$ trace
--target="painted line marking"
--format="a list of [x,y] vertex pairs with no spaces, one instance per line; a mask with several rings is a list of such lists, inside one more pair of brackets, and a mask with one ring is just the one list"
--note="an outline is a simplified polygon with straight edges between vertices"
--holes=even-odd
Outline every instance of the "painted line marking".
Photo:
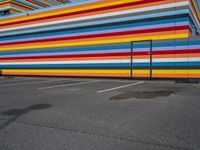
[[34,80],[38,78],[17,78],[16,79],[24,81],[23,80],[25,81],[26,80]]
[[136,85],[144,83],[145,82],[136,82],[138,83],[129,84],[125,85],[112,88],[99,91],[96,92],[98,93],[102,93],[111,91],[124,88]]
[[104,82],[111,82],[124,83],[131,83],[133,81],[124,81],[112,80],[101,80]]
[[[62,81],[64,80],[47,80],[43,81],[38,81],[28,82],[16,83],[12,84],[8,84],[0,85],[0,87],[6,87],[13,86],[24,85],[31,84],[42,83],[51,82]],[[66,80],[66,79],[65,78],[65,80]]]
[[80,85],[92,83],[98,82],[101,80],[96,80],[94,81],[89,81],[85,82],[73,83],[69,84],[71,83],[67,84],[58,85],[43,87],[37,89],[39,90],[43,90],[55,88],[66,87],[78,85]]
[[16,78],[12,79],[7,79],[5,78],[0,81],[8,83],[12,82],[16,82],[25,81],[35,80],[34,81],[36,80],[30,78],[28,79],[20,79]]

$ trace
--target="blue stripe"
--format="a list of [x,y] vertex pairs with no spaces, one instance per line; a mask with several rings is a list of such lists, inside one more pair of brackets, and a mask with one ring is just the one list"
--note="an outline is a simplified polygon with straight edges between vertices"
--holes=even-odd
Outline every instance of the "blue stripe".
[[[165,67],[169,66],[173,67],[174,65],[174,67],[187,66],[200,66],[200,62],[157,62],[155,63],[156,62],[152,63],[152,66],[155,67],[163,67],[161,66]],[[139,67],[139,66],[143,67],[147,66],[148,68],[150,65],[150,63],[133,63],[133,66]]]
[[30,54],[47,53],[64,52],[71,52],[88,51],[94,51],[109,50],[113,50],[117,49],[115,50],[122,49],[130,49],[130,43],[122,43],[118,44],[102,45],[89,46],[75,47],[64,47],[56,48],[40,49],[34,49],[27,51],[28,50],[12,51],[0,51],[0,55],[4,55],[21,54]]
[[130,63],[104,63],[100,64],[41,64],[25,65],[0,65],[0,69],[9,69],[14,68],[12,69],[16,68],[14,69],[19,68],[17,69],[24,68],[32,68],[30,69],[37,68],[52,68],[67,67],[73,67],[71,68],[76,67],[100,67],[104,68],[109,67],[130,67]]
[[[102,63],[100,64],[43,64],[21,65],[0,65],[0,69],[4,69],[19,68],[51,68],[68,67],[101,67],[105,68],[110,67],[130,67],[131,65],[131,63]],[[163,63],[153,63],[152,67],[165,67],[169,66],[174,67],[172,66],[177,67],[186,66],[190,67],[195,66],[200,66],[200,62],[163,62],[165,63],[161,62]],[[133,67],[150,67],[150,63],[133,63]]]

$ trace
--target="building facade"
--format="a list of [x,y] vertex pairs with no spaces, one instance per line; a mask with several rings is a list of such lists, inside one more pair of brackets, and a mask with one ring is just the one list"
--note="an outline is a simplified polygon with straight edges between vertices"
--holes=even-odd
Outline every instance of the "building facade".
[[54,6],[66,4],[72,2],[69,0],[0,0],[0,16],[5,16],[5,15],[21,13],[21,12],[25,12],[33,10],[41,9],[42,8],[46,8]]
[[152,78],[200,78],[200,14],[195,0],[99,0],[89,1],[65,5],[49,9],[19,14],[14,16],[4,17],[0,19],[0,69],[3,75],[23,75],[56,76],[75,76],[110,77]]

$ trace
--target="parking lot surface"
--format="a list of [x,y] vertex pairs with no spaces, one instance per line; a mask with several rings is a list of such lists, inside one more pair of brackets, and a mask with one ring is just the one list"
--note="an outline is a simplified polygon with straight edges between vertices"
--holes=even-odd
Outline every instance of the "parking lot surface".
[[169,81],[153,80],[154,81],[142,80],[114,79],[90,78],[27,77],[15,77],[11,78],[5,77],[0,77],[0,150],[200,150],[200,84],[177,83],[173,81]]

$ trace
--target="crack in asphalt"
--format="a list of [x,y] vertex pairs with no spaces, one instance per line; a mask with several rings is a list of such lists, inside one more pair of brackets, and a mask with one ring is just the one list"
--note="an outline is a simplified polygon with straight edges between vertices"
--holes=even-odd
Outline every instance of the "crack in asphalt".
[[[20,124],[28,125],[31,126],[40,127],[52,129],[61,130],[67,132],[76,133],[85,135],[86,134],[90,136],[102,137],[103,138],[108,138],[112,140],[117,140],[129,142],[136,143],[144,144],[148,145],[152,145],[158,147],[168,148],[178,150],[192,150],[187,148],[175,146],[173,145],[169,145],[158,143],[153,143],[140,140],[136,140],[128,138],[126,138],[118,136],[114,136],[102,134],[96,134],[85,131],[76,130],[72,129],[58,127],[47,125],[37,124],[33,123],[20,121],[14,120],[12,122]],[[10,119],[0,119],[0,120],[4,120],[7,121]]]

